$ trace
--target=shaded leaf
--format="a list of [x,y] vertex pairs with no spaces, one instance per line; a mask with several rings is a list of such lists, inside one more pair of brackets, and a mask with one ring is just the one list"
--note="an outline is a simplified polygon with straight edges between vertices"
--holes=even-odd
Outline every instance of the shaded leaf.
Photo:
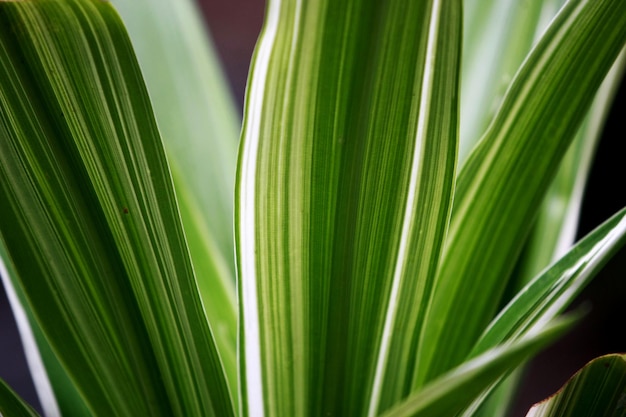
[[[611,256],[617,252],[626,242],[626,208],[600,226],[578,243],[566,255],[523,288],[519,293],[499,314],[488,327],[470,353],[468,358],[474,357],[500,344],[514,341],[537,328],[540,328],[565,309],[591,280]],[[486,390],[463,412],[463,416],[473,416],[495,386],[491,386]]]
[[581,416],[614,417],[621,417],[626,416],[626,355],[619,355],[615,354],[597,358],[590,362],[575,375],[554,395],[532,407],[526,417],[545,417],[556,416],[560,417]]
[[39,415],[14,392],[1,378],[0,381],[0,416],[13,417],[39,417]]
[[13,313],[20,336],[26,359],[39,401],[46,417],[56,417],[61,415],[82,416],[91,415],[67,374],[53,352],[27,303],[26,297],[20,287],[16,273],[0,236],[0,277]]

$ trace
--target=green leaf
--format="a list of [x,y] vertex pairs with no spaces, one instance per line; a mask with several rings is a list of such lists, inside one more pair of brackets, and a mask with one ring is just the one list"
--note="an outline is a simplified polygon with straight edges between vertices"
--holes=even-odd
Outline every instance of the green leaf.
[[[537,37],[547,23],[544,18],[545,4],[555,2],[544,0],[465,0],[464,5],[464,34],[461,100],[461,115],[459,149],[459,165],[462,165],[492,119],[501,103],[503,96],[519,67],[530,50]],[[554,10],[550,18],[557,12]]]
[[610,258],[617,251],[626,243],[626,209],[623,209],[596,229],[577,244],[561,259],[537,277],[519,292],[517,296],[501,311],[484,332],[470,353],[469,357],[477,355],[492,347],[518,337],[536,326],[540,326],[550,320],[565,309]]
[[[565,254],[573,244],[577,228],[584,189],[596,146],[599,140],[603,123],[610,108],[610,104],[619,84],[626,60],[623,52],[603,82],[598,92],[590,110],[579,129],[573,142],[562,161],[556,176],[548,190],[536,220],[517,266],[503,296],[503,304],[509,301],[527,283],[552,262]],[[488,417],[507,414],[507,410],[512,404],[511,400],[522,375],[522,371],[510,376],[498,385],[497,393],[490,394],[490,398],[486,400],[479,413],[470,415]]]
[[128,37],[115,11],[106,1],[43,1],[0,2],[0,199],[6,203],[0,206],[0,230],[32,310],[56,353],[91,409],[101,415],[232,415],[233,411],[224,374],[198,293],[165,156],[142,79]]
[[126,24],[141,67],[170,162],[175,165],[181,180],[206,222],[205,229],[216,246],[218,253],[211,253],[230,273],[234,274],[232,225],[233,219],[233,194],[240,121],[225,78],[202,21],[200,12],[195,2],[188,0],[112,0],[113,4]]
[[[502,310],[485,331],[468,356],[468,358],[473,358],[498,345],[515,341],[537,327],[541,327],[565,309],[591,280],[611,256],[619,250],[626,242],[626,209],[624,209],[596,229],[582,240],[554,265],[547,269],[519,292],[517,296]],[[492,386],[474,401],[464,412],[463,416],[472,416],[494,387]]]
[[381,416],[386,417],[442,417],[455,415],[458,410],[468,403],[484,389],[504,374],[517,366],[540,349],[560,336],[573,326],[576,320],[575,316],[555,320],[539,331],[529,334],[513,343],[496,347],[462,364],[428,384]]
[[39,417],[39,415],[12,390],[1,378],[0,381],[0,416],[15,417]]
[[204,305],[230,385],[232,394],[236,394],[237,381],[236,360],[236,307],[233,240],[233,194],[240,121],[216,56],[201,20],[201,15],[194,2],[189,0],[113,0],[112,4],[116,7],[127,27],[149,92],[174,178],[175,190],[194,268]]
[[526,417],[547,417],[556,416],[560,417],[587,416],[610,417],[621,417],[626,416],[626,355],[613,354],[594,359],[583,368],[554,395],[532,407]]
[[603,82],[588,114],[585,118],[570,148],[567,152],[547,193],[520,263],[520,270],[516,277],[518,290],[549,264],[561,257],[572,245],[575,239],[584,189],[598,141],[613,98],[626,67],[626,53],[622,52]]
[[424,2],[351,0],[346,2],[320,1],[307,3],[270,1],[262,37],[255,54],[247,100],[236,197],[236,233],[242,330],[242,380],[243,414],[294,415],[359,415],[376,412],[381,399],[386,403],[408,393],[407,377],[396,378],[395,371],[410,377],[410,359],[415,356],[416,338],[424,312],[430,293],[448,221],[454,176],[458,114],[457,106],[461,26],[460,2],[428,1]]
[[45,415],[50,417],[63,415],[72,416],[87,416],[91,415],[81,396],[53,352],[34,316],[32,311],[20,286],[16,271],[10,260],[3,241],[0,235],[0,278],[4,286],[15,319],[30,372],[40,403]]
[[494,315],[502,292],[532,224],[542,198],[579,124],[592,101],[595,92],[626,40],[626,2],[619,0],[571,0],[561,11],[524,63],[507,93],[496,117],[459,174],[451,222],[432,302],[422,335],[414,384],[418,387],[460,362],[466,356],[484,328]]

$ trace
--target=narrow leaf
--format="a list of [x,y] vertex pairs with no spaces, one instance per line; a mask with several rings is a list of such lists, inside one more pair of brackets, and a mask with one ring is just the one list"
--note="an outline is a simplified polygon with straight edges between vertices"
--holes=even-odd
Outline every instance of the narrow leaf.
[[35,411],[16,394],[1,378],[0,380],[0,416],[11,417],[39,417],[38,413]]
[[520,336],[534,327],[540,327],[565,309],[589,282],[614,253],[618,251],[626,242],[626,209],[623,209],[596,229],[577,244],[561,259],[541,274],[524,288],[519,293],[499,314],[492,322],[471,351],[470,357],[481,353],[487,349]]
[[516,367],[540,349],[560,336],[572,326],[575,321],[574,316],[554,321],[540,331],[527,335],[523,338],[513,343],[496,347],[462,364],[428,384],[384,414],[383,417],[442,417],[455,415],[458,410],[473,400],[476,395],[504,374]]
[[524,63],[511,86],[495,119],[459,174],[450,228],[435,289],[435,294],[422,335],[414,384],[418,387],[463,360],[482,331],[494,315],[497,304],[492,301],[500,298],[512,268],[531,226],[542,198],[596,91],[626,40],[626,3],[620,0],[571,0],[561,11]]
[[240,121],[224,75],[203,23],[200,10],[193,0],[112,0],[113,4],[126,24],[150,95],[169,160],[174,163],[184,186],[192,196],[206,223],[204,228],[216,245],[217,253],[209,253],[213,256],[219,256],[230,273],[234,273],[232,220],[233,216],[233,194]]
[[[556,176],[548,190],[528,240],[503,296],[503,303],[510,301],[518,291],[546,267],[564,255],[573,245],[577,230],[584,190],[596,147],[600,137],[603,124],[620,81],[626,61],[623,51],[602,84],[586,117],[579,129],[573,142],[562,161]],[[522,369],[501,382],[478,412],[470,411],[466,415],[490,417],[496,415],[506,415],[515,391],[519,384],[522,373]],[[483,401],[479,399],[472,407],[477,408]]]
[[578,225],[584,189],[604,123],[626,66],[626,52],[623,51],[603,82],[596,96],[589,112],[582,124],[570,148],[567,152],[547,193],[520,263],[520,271],[517,278],[517,291],[543,269],[566,253],[574,242]]
[[[534,329],[540,328],[565,309],[591,280],[611,256],[626,243],[626,208],[584,238],[561,259],[537,277],[523,289],[519,293],[492,322],[469,354],[468,358],[474,357],[502,343],[509,343],[518,339]],[[494,389],[495,385],[487,389],[463,412],[462,416],[472,416]]]
[[590,362],[571,379],[554,395],[532,407],[526,417],[564,417],[587,416],[621,417],[626,416],[626,355],[613,354],[597,358]]
[[463,164],[476,143],[480,138],[500,105],[504,94],[521,64],[533,45],[537,32],[544,29],[540,26],[547,24],[542,18],[545,0],[530,0],[521,2],[517,0],[465,0],[465,6],[463,58],[461,100],[461,110],[459,152],[459,166]]
[[67,373],[57,358],[39,325],[22,289],[15,269],[9,257],[3,241],[0,235],[0,276],[17,325],[28,366],[40,404],[46,417],[69,416],[88,416],[92,415]]

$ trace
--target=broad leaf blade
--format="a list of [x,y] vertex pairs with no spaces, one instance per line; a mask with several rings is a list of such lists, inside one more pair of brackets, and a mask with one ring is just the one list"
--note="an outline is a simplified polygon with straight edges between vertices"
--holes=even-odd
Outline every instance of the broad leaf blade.
[[[459,174],[450,229],[431,307],[420,347],[418,372],[413,383],[420,386],[462,360],[494,314],[497,306],[492,300],[500,298],[515,260],[519,254],[543,196],[581,120],[592,101],[595,92],[626,40],[626,3],[618,0],[596,1],[574,0],[564,7],[526,61],[509,90],[495,119]],[[464,317],[462,321],[455,322],[455,317]]]
[[93,411],[103,415],[230,415],[232,408],[221,364],[202,308],[174,196],[172,183],[154,118],[130,43],[115,11],[107,3],[95,1],[48,1],[32,2],[0,2],[0,79],[4,83],[0,92],[0,171],[2,200],[0,229],[31,307],[48,339]]
[[377,412],[380,394],[387,391],[392,399],[407,394],[410,387],[402,380],[390,391],[393,372],[407,372],[396,355],[411,359],[417,349],[411,335],[418,333],[424,309],[414,309],[415,304],[426,306],[448,219],[455,165],[457,112],[457,92],[461,18],[459,2],[352,1],[270,2],[265,28],[256,53],[248,92],[243,141],[240,155],[236,207],[236,235],[242,321],[242,383],[245,397],[244,414],[263,411],[269,415],[358,415]]
[[572,316],[554,321],[540,331],[528,335],[513,343],[496,347],[464,363],[433,381],[384,414],[383,417],[439,417],[452,416],[484,389],[500,377],[516,367],[539,350],[560,336],[572,326],[575,320]]
[[170,1],[164,0],[112,0],[113,4],[126,24],[140,63],[169,159],[174,163],[182,182],[194,199],[206,223],[205,228],[216,245],[217,253],[231,273],[234,273],[232,223],[234,178],[236,166],[236,156],[240,126],[239,117],[217,58],[203,25],[201,14],[193,0]]
[[601,357],[590,362],[565,384],[556,394],[532,407],[526,417],[564,417],[585,416],[626,417],[626,355],[619,355],[615,354]]
[[204,29],[200,12],[192,0],[113,0],[113,4],[119,12],[127,27],[145,79],[174,178],[175,189],[193,264],[204,305],[229,381],[232,393],[236,394],[236,311],[233,238],[233,196],[237,146],[240,127],[240,121],[215,53]]

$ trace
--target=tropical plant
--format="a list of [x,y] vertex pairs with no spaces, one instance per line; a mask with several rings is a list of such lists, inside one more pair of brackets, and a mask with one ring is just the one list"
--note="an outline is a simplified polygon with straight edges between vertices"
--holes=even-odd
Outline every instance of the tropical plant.
[[[242,131],[237,159],[237,118],[192,4],[182,1],[13,0],[0,2],[0,250],[3,281],[15,308],[45,415],[312,416],[485,416],[502,414],[515,383],[515,368],[577,323],[582,312],[559,315],[626,239],[626,210],[622,210],[571,248],[582,186],[598,130],[620,72],[618,57],[626,42],[626,3],[622,0],[569,0],[559,9],[561,1],[468,1],[270,0],[250,72]],[[532,409],[532,415],[577,415],[594,399],[594,415],[624,415],[624,356],[615,355],[593,362],[552,405]],[[36,414],[5,384],[0,382],[0,412],[7,416]],[[115,5],[131,33],[128,37]]]

